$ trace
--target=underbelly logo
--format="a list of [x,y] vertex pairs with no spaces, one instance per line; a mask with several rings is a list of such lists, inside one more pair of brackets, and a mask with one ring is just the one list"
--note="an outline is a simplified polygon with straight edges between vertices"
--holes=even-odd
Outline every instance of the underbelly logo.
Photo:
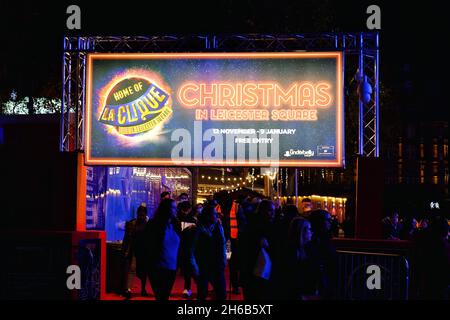
[[171,105],[171,98],[168,90],[163,87],[163,84],[159,84],[155,81],[144,76],[130,75],[125,75],[115,80],[113,85],[109,85],[110,90],[106,94],[99,118],[99,122],[114,127],[118,134],[126,136],[135,136],[145,133],[166,122],[170,117],[173,111]]
[[284,154],[284,157],[298,156],[302,156],[306,158],[313,157],[314,155],[314,151],[310,150],[299,150],[289,149],[291,150],[286,150]]

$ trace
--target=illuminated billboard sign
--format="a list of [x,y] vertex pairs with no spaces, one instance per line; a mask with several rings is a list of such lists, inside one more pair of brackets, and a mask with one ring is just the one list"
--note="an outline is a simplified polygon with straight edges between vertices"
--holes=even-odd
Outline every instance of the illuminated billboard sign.
[[342,54],[338,52],[324,52],[316,53],[297,52],[293,53],[221,53],[93,54],[88,55],[85,119],[85,158],[88,165],[202,166],[228,166],[339,167],[343,166],[343,111]]

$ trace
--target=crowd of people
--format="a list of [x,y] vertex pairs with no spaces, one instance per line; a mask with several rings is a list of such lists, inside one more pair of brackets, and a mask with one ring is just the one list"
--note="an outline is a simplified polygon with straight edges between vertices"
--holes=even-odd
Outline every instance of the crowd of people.
[[391,215],[382,219],[384,238],[388,240],[406,240],[413,243],[414,253],[412,257],[415,265],[414,271],[414,277],[417,281],[417,298],[430,299],[450,299],[450,264],[449,223],[447,218],[439,211],[430,212],[427,218],[419,220],[412,216],[407,216],[402,219],[397,211],[393,211]]
[[[124,262],[124,294],[127,299],[131,296],[131,284],[135,275],[141,280],[141,296],[147,296],[146,285],[148,278],[156,300],[167,300],[171,295],[178,269],[184,277],[184,297],[192,298],[192,283],[196,284],[197,300],[208,299],[208,285],[212,285],[215,300],[225,300],[227,296],[225,273],[227,264],[229,268],[231,293],[236,294],[242,293],[245,300],[285,299],[336,299],[337,255],[331,240],[339,234],[340,227],[347,236],[354,233],[354,220],[348,217],[341,225],[325,210],[313,210],[312,200],[305,198],[298,207],[291,203],[283,206],[278,202],[256,196],[249,197],[242,196],[236,201],[225,191],[208,197],[205,202],[192,205],[186,193],[173,200],[169,192],[163,192],[158,207],[149,220],[145,204],[138,207],[136,219],[127,222],[122,247]],[[441,298],[448,296],[449,268],[448,220],[439,216],[418,221],[412,217],[400,219],[398,212],[382,220],[385,239],[394,240],[407,240],[414,244],[416,277],[420,289],[419,298]]]
[[[231,290],[234,294],[242,293],[245,299],[259,300],[270,299],[330,299],[334,297],[337,264],[336,252],[331,242],[333,234],[333,219],[326,210],[312,210],[312,203],[307,201],[301,203],[300,210],[293,204],[281,207],[279,203],[257,197],[242,197],[237,201],[232,199],[228,192],[219,192],[201,204],[191,205],[187,195],[181,195],[178,202],[170,197],[170,193],[161,193],[161,201],[152,218],[148,220],[146,207],[142,205],[137,209],[137,218],[127,222],[122,248],[124,260],[124,294],[128,299],[131,295],[132,269],[141,281],[141,295],[148,295],[145,289],[148,278],[156,300],[166,300],[170,297],[178,269],[180,269],[184,277],[184,294],[187,298],[192,296],[192,280],[196,283],[198,300],[205,300],[208,296],[208,285],[212,285],[215,300],[225,300],[227,296],[225,269],[228,262],[230,274]],[[227,263],[227,251],[232,252]]]
[[[419,221],[414,217],[410,216],[400,219],[399,213],[397,211],[393,211],[391,215],[386,217],[382,220],[383,228],[383,235],[385,239],[394,240],[417,240],[423,234],[429,231],[430,219],[424,218]],[[437,221],[439,217],[431,217],[433,222]]]

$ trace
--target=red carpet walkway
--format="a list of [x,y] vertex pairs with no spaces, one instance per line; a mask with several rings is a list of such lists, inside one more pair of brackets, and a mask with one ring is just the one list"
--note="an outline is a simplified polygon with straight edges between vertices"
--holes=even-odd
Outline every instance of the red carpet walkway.
[[[192,279],[191,285],[193,293],[191,297],[187,299],[182,295],[184,288],[184,279],[178,271],[177,275],[170,300],[195,300],[196,298],[196,286],[194,280]],[[148,297],[142,297],[140,294],[141,289],[139,279],[135,278],[131,289],[132,291],[132,296],[130,300],[155,300],[151,287],[148,280],[147,281],[146,289],[149,295]],[[236,295],[230,293],[230,289],[228,267],[225,274],[227,282],[227,299],[232,300],[243,300],[242,288],[240,288],[241,294]],[[105,299],[106,300],[124,300],[124,297],[114,293],[107,293]],[[214,293],[210,284],[210,292],[208,296],[208,300],[214,299]]]

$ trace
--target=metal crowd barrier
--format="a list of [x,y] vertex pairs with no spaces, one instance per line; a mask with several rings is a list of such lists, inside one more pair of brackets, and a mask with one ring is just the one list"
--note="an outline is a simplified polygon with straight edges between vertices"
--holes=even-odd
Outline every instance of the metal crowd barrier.
[[[409,282],[409,261],[405,256],[396,254],[389,254],[368,252],[346,251],[338,251],[337,298],[344,300],[408,300]],[[378,289],[367,285],[367,280],[375,273],[367,268],[372,265],[378,266],[380,271],[380,288]]]

